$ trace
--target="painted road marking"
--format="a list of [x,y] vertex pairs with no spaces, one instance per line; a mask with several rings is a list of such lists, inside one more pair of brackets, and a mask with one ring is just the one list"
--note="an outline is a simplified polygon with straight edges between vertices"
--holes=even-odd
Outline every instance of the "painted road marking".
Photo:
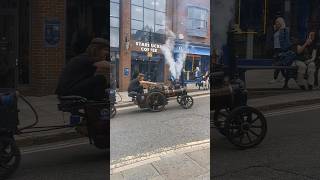
[[308,111],[319,109],[320,109],[320,104],[316,105],[312,105],[303,107],[296,107],[285,110],[278,111],[274,111],[269,113],[265,113],[265,117],[271,117],[284,115],[296,113]]
[[71,141],[60,143],[55,143],[37,146],[29,148],[22,149],[21,152],[22,155],[32,154],[34,153],[47,151],[63,149],[72,147],[84,145],[89,144],[89,142],[87,138],[79,138],[79,139]]

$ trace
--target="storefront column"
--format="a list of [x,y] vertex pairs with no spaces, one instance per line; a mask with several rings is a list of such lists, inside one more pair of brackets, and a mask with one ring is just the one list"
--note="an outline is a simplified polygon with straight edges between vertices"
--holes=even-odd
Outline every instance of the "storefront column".
[[119,69],[119,87],[120,91],[126,91],[128,87],[131,77],[131,50],[130,46],[128,46],[130,43],[131,37],[131,13],[130,0],[123,0],[121,4],[121,6],[120,13],[121,11],[120,20],[120,25],[121,23],[120,30],[120,43],[119,41],[120,46],[120,50]]

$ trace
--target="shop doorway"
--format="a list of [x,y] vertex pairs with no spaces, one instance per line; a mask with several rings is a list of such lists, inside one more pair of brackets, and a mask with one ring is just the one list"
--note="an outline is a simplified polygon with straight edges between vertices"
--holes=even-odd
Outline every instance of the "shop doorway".
[[[109,16],[107,13],[107,2],[104,0],[97,0],[93,1],[89,0],[67,0],[67,8],[66,44],[66,60],[69,61],[73,57],[84,52],[92,39],[96,37],[101,37],[109,40],[109,35],[107,29],[107,19]],[[104,21],[106,23],[100,23]]]
[[185,62],[185,72],[184,76],[186,79],[186,81],[194,81],[195,79],[195,73],[196,67],[201,67],[201,56],[197,55],[188,55]]
[[[132,65],[131,70],[132,68],[132,75],[131,73],[132,78],[136,78],[135,77],[138,73],[142,73],[145,75],[145,79],[148,80],[150,79],[153,82],[164,82],[164,59],[162,55],[157,55],[153,56],[149,61],[149,58],[143,53],[132,52]],[[149,72],[149,68],[150,66],[150,70]]]

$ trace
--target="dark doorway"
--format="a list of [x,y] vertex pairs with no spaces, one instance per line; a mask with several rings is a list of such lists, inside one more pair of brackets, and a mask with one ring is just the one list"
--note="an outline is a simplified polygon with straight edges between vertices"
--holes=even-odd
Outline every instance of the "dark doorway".
[[89,0],[67,0],[67,16],[66,39],[66,57],[67,61],[78,54],[83,53],[90,42],[91,39],[95,37],[102,37],[108,39],[107,24],[107,17],[110,17],[107,14],[107,1],[103,0],[97,0],[93,1]]
[[1,73],[0,75],[2,87],[14,87],[16,83],[15,68],[16,62],[18,58],[18,46],[17,39],[18,41],[17,28],[17,24],[18,20],[17,13],[18,2],[15,0],[0,0],[0,65]]

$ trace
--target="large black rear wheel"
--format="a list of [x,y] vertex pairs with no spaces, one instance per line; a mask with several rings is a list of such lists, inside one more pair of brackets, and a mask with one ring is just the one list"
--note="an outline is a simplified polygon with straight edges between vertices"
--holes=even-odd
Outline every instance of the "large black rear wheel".
[[16,171],[19,165],[21,160],[21,156],[19,147],[16,144],[14,138],[9,138],[5,137],[7,138],[1,138],[0,141],[0,166],[0,179],[5,179],[7,178]]
[[147,98],[147,103],[150,110],[154,112],[159,112],[164,110],[165,109],[166,101],[167,101],[165,95],[163,93],[159,92],[153,92],[149,94]]

